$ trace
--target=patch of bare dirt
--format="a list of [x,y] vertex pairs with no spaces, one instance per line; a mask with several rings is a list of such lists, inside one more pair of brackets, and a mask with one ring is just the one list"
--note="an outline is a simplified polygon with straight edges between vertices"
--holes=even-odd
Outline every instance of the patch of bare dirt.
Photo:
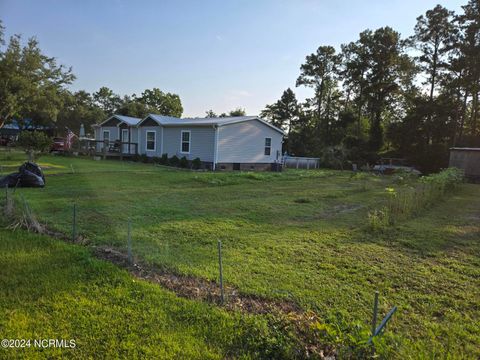
[[[96,257],[106,260],[126,269],[133,275],[138,278],[162,285],[163,287],[175,292],[179,296],[191,299],[196,299],[216,304],[221,306],[221,291],[219,286],[216,282],[196,277],[175,274],[164,270],[143,264],[136,261],[132,264],[129,263],[127,255],[116,250],[110,247],[93,247]],[[278,312],[287,314],[292,313],[300,314],[302,311],[298,305],[292,302],[271,300],[249,295],[240,294],[234,287],[227,286],[223,288],[225,301],[223,305],[227,309],[243,311],[248,313],[259,314]]]

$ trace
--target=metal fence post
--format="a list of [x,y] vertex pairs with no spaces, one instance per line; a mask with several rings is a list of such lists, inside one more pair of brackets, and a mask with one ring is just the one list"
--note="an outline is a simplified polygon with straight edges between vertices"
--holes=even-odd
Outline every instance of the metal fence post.
[[224,304],[224,297],[223,278],[222,257],[222,247],[220,239],[218,242],[218,252],[219,268],[220,280],[221,298],[221,303]]
[[72,227],[72,242],[76,242],[75,241],[77,235],[76,234],[76,203],[74,203],[73,206],[73,210]]
[[378,302],[379,292],[377,291],[375,291],[374,302],[373,310],[372,325],[372,336],[374,336],[376,328],[377,319],[378,309]]
[[128,222],[127,240],[128,262],[131,264],[133,264],[132,248],[131,237],[131,220],[129,217]]

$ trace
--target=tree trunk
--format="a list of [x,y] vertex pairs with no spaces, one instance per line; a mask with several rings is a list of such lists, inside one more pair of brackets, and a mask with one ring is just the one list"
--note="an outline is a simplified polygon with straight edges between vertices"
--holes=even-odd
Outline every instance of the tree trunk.
[[472,102],[472,110],[471,123],[472,129],[471,131],[473,136],[479,135],[480,131],[477,131],[477,127],[478,109],[478,89],[475,89],[474,92]]
[[465,121],[466,113],[467,106],[468,92],[466,89],[465,92],[463,102],[461,119],[458,138],[460,143],[462,142],[463,133]]
[[438,39],[435,43],[435,47],[432,61],[431,78],[430,97],[430,103],[434,102],[433,101],[433,98],[435,85],[437,69],[438,53],[438,49],[439,45],[438,44]]
[[[360,81],[359,99],[359,103],[357,111],[357,134],[360,138],[361,128],[361,116],[363,101],[362,99],[363,95],[363,83],[364,82]],[[363,77],[364,73],[362,70],[361,78],[363,81]]]
[[431,142],[431,129],[433,125],[432,122],[433,100],[435,85],[436,76],[437,68],[438,54],[438,50],[439,44],[437,39],[434,46],[434,52],[432,60],[431,78],[430,83],[429,107],[428,111],[427,122],[427,147]]
[[317,102],[318,110],[318,114],[319,120],[321,117],[321,110],[323,97],[324,87],[324,81],[323,78],[320,84],[320,87]]

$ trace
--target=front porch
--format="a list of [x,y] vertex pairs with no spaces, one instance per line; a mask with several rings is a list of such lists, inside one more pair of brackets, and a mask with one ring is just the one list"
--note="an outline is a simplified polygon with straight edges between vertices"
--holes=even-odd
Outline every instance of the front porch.
[[120,158],[121,161],[124,158],[129,158],[133,156],[138,155],[138,143],[131,142],[115,141],[101,140],[85,139],[81,139],[79,142],[78,152],[85,155],[94,156],[99,156],[104,159],[109,158]]

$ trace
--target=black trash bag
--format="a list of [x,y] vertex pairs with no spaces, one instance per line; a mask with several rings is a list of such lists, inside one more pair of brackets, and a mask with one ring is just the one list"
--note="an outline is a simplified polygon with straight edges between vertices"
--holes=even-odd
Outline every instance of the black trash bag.
[[21,187],[43,187],[45,186],[45,182],[42,177],[28,170],[24,169],[20,174],[20,181],[18,186]]
[[14,173],[1,178],[0,179],[0,188],[2,188],[2,189],[8,186],[9,188],[13,188],[17,186],[20,181],[20,173]]
[[28,172],[32,173],[37,176],[41,178],[44,184],[45,184],[45,178],[42,169],[37,164],[30,162],[26,162],[20,166],[19,171],[20,174],[26,173],[29,176]]
[[3,188],[7,186],[12,188],[15,187],[45,187],[45,178],[43,172],[40,167],[36,164],[30,162],[26,162],[20,166],[18,173],[14,173],[0,179],[0,188]]

